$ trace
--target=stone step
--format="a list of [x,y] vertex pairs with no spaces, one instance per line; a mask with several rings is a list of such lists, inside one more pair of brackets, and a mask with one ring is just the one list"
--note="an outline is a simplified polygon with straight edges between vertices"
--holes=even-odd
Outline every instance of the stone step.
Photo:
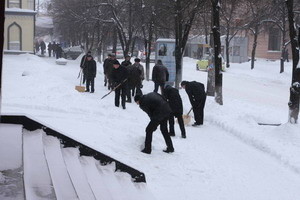
[[32,132],[24,130],[23,133],[23,147],[24,169],[24,180],[26,199],[29,200],[45,200],[45,199],[49,200],[56,199],[56,197],[50,175],[49,171],[44,152],[42,137],[42,130],[38,130]]
[[98,162],[100,161],[96,161],[93,157],[81,156],[80,159],[83,169],[84,170],[90,185],[97,200],[114,200],[109,192],[108,188],[108,185],[101,176],[96,166],[96,162]]
[[57,200],[68,200],[66,199],[74,200],[78,200],[78,197],[75,190],[67,170],[67,168],[64,161],[61,150],[60,142],[57,138],[52,136],[48,136],[45,134],[43,134],[43,138],[44,148],[45,154],[53,184],[56,195]]
[[70,176],[75,189],[80,200],[95,200],[95,197],[89,184],[88,180],[86,176],[79,160],[79,150],[76,148],[63,148],[62,151],[63,156],[68,172]]

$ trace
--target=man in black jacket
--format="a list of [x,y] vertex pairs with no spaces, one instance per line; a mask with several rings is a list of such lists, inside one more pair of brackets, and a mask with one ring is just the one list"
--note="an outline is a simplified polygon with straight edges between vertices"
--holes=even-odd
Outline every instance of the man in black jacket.
[[106,86],[108,81],[107,72],[107,70],[108,66],[112,59],[111,58],[111,54],[108,54],[108,56],[104,61],[103,65],[104,79],[104,86]]
[[[87,55],[86,58],[86,60],[84,64],[84,69],[83,69],[85,74],[86,80],[86,91],[84,92],[89,92],[94,93],[94,80],[96,76],[96,63],[92,56],[91,55]],[[90,91],[90,87],[91,85],[91,89]]]
[[204,111],[205,104],[206,100],[206,95],[204,86],[202,83],[194,81],[190,82],[186,81],[182,81],[181,83],[181,87],[185,89],[188,95],[193,109],[195,121],[197,121],[191,126],[196,126],[203,125]]
[[161,87],[161,91],[163,94],[163,90],[165,83],[169,80],[169,76],[168,69],[163,65],[161,60],[158,60],[156,64],[153,68],[152,75],[152,81],[153,81],[155,85],[154,90],[154,92],[158,92],[158,88],[159,86]]
[[167,153],[171,153],[174,152],[174,149],[170,135],[168,133],[167,125],[167,121],[172,111],[168,103],[160,94],[153,92],[152,92],[145,95],[141,95],[137,94],[134,99],[135,101],[140,107],[143,111],[147,113],[150,118],[150,122],[147,127],[146,130],[145,148],[141,151],[144,153],[151,154],[151,150],[152,136],[153,132],[157,129],[158,125],[160,125],[160,129],[165,141],[167,148],[163,151]]
[[127,82],[128,74],[127,69],[123,66],[116,60],[113,62],[113,66],[114,68],[112,71],[111,76],[113,83],[113,87],[120,85],[115,91],[115,106],[118,107],[119,107],[120,101],[120,94],[121,96],[121,102],[123,109],[126,109],[125,103],[126,103]]
[[181,134],[182,138],[186,138],[186,134],[183,120],[182,116],[183,112],[183,107],[182,100],[179,93],[178,89],[171,87],[173,86],[167,85],[166,86],[164,90],[164,95],[168,102],[172,110],[172,112],[169,118],[169,132],[170,136],[175,136],[174,123],[174,118],[175,116],[178,120],[179,126],[180,126]]

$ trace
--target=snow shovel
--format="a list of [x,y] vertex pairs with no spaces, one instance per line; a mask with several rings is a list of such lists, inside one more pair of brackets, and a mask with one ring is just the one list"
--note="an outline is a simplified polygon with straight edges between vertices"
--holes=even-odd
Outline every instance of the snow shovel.
[[101,99],[105,98],[107,96],[118,88],[125,82],[128,80],[126,78],[124,81],[116,86],[108,93],[104,95]]
[[191,108],[187,114],[182,116],[183,117],[183,121],[185,125],[188,125],[189,124],[191,120],[191,116],[189,115],[193,108]]
[[77,90],[79,92],[85,92],[85,86],[81,86],[82,78],[82,68],[79,73],[81,74],[80,83],[80,85],[79,86],[75,86],[75,90]]

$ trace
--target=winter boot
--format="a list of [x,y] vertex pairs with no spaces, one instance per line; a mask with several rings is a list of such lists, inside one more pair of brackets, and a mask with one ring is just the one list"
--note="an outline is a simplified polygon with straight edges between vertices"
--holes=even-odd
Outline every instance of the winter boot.
[[174,152],[174,148],[172,148],[166,147],[168,148],[162,151],[166,153],[170,153]]
[[144,148],[141,152],[148,154],[151,154],[151,150]]

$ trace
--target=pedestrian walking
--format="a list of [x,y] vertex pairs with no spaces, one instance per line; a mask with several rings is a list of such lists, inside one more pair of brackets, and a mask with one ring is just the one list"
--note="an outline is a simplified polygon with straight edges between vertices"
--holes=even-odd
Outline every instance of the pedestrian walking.
[[51,57],[52,47],[52,45],[50,41],[49,44],[47,46],[48,53],[49,57]]
[[179,93],[178,89],[171,87],[173,86],[167,85],[166,86],[164,90],[164,95],[168,102],[172,110],[172,112],[169,118],[169,132],[170,136],[175,136],[174,122],[174,117],[176,117],[178,121],[179,126],[181,131],[181,134],[182,138],[186,138],[186,133],[185,129],[182,114],[183,116],[183,106],[181,97]]
[[114,70],[113,64],[116,60],[116,58],[115,54],[112,53],[111,55],[111,59],[109,60],[105,66],[105,71],[107,79],[108,85],[107,83],[108,89],[109,90],[113,89],[113,85],[112,74],[113,68]]
[[118,86],[119,87],[115,89],[115,106],[118,107],[119,107],[120,101],[120,96],[121,98],[122,109],[126,109],[126,98],[127,82],[128,74],[127,69],[123,66],[116,60],[113,63],[114,70],[113,68],[111,76],[113,83],[113,88],[114,88]]
[[[87,92],[94,93],[95,89],[94,88],[94,80],[96,76],[96,63],[92,56],[90,54],[86,56],[86,61],[84,63],[84,67],[83,67],[85,72],[86,84],[86,88],[85,92]],[[90,87],[91,85],[91,89]]]
[[63,50],[60,44],[57,44],[56,47],[56,59],[62,58],[62,56]]
[[44,41],[42,40],[40,42],[41,54],[43,57],[45,52],[46,46],[46,45]]
[[174,149],[170,135],[168,134],[167,123],[167,122],[172,111],[167,101],[159,94],[155,92],[152,92],[145,95],[141,95],[137,94],[134,99],[135,101],[143,111],[147,113],[150,118],[150,121],[146,128],[145,148],[141,151],[147,154],[151,154],[152,148],[152,137],[153,133],[157,128],[159,125],[162,134],[164,138],[167,148],[163,151],[167,153],[171,153],[174,152]]
[[52,45],[52,51],[53,57],[56,57],[57,45],[55,41],[54,41]]
[[194,81],[190,82],[186,81],[182,81],[181,83],[181,87],[185,89],[187,94],[188,94],[190,102],[191,103],[194,114],[195,122],[192,126],[196,126],[203,125],[204,114],[204,110],[206,99],[206,95],[204,86],[202,83]]
[[161,93],[163,93],[163,89],[165,85],[165,84],[169,79],[169,75],[168,70],[163,64],[161,60],[158,60],[156,64],[153,68],[152,75],[152,80],[154,83],[154,92],[158,92],[159,85],[161,88]]

